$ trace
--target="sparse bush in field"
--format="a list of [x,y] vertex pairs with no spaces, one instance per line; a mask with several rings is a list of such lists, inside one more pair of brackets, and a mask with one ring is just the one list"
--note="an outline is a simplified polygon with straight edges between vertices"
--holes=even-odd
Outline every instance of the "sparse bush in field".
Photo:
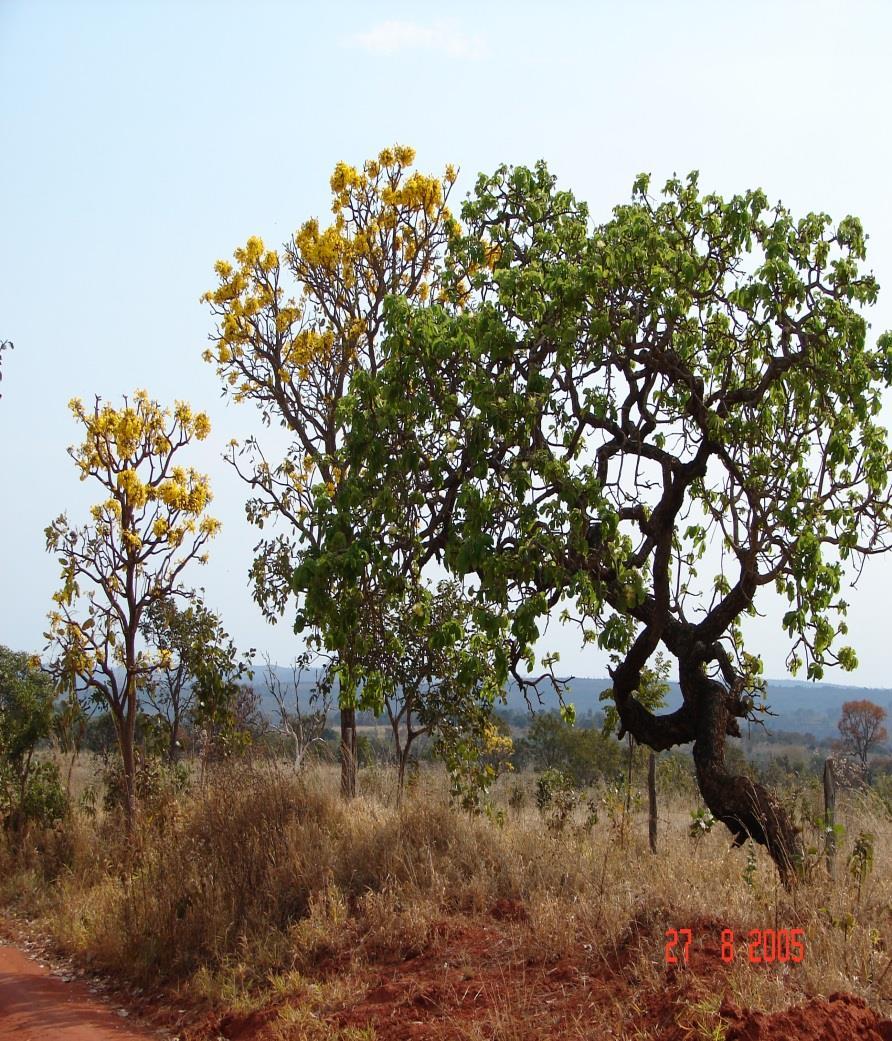
[[42,827],[47,827],[63,819],[68,811],[68,800],[60,779],[58,768],[54,762],[44,760],[33,765],[19,808],[23,821],[32,822]]
[[508,806],[513,810],[520,810],[525,806],[527,799],[527,790],[521,782],[516,781],[511,787],[508,796]]
[[857,884],[860,899],[861,888],[873,870],[874,860],[875,836],[869,832],[861,831],[857,836],[848,859],[848,868],[850,874]]
[[636,812],[641,808],[642,798],[640,790],[633,786],[629,786],[627,777],[620,773],[611,781],[602,787],[600,797],[600,804],[606,812],[612,828],[622,828],[629,815]]
[[549,829],[561,830],[571,818],[580,801],[580,793],[570,779],[558,769],[552,767],[538,777],[536,788],[536,804]]

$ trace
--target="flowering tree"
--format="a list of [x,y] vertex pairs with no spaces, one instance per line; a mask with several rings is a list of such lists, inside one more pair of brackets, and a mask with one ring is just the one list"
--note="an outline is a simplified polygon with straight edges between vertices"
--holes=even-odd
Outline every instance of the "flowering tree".
[[126,396],[120,409],[98,399],[90,410],[75,398],[69,406],[86,431],[83,443],[68,450],[84,479],[100,484],[106,497],[91,509],[92,521],[77,529],[63,513],[46,528],[47,550],[57,554],[62,570],[62,587],[55,595],[48,636],[55,648],[54,670],[65,689],[83,692],[111,712],[122,757],[128,822],[134,817],[134,739],[139,693],[159,665],[168,664],[169,648],[152,655],[139,645],[140,624],[150,606],[178,592],[180,574],[191,560],[206,561],[204,545],[219,530],[219,522],[204,513],[211,496],[207,477],[175,463],[176,456],[193,439],[203,440],[211,430],[207,415],[178,402],[172,414],[151,400],[144,391],[137,391],[131,402]]
[[[448,234],[455,226],[446,202],[456,174],[450,166],[442,179],[410,171],[415,155],[410,147],[387,148],[360,169],[338,162],[331,179],[334,223],[323,229],[315,218],[304,223],[281,252],[267,249],[256,236],[234,252],[234,264],[221,260],[215,265],[219,286],[205,295],[218,324],[204,359],[215,364],[224,388],[236,401],[253,400],[267,425],[275,419],[293,433],[294,441],[282,460],[269,461],[253,439],[239,453],[233,444],[229,459],[254,492],[246,507],[248,518],[260,528],[274,518],[284,522],[286,531],[261,543],[252,569],[255,597],[270,621],[278,619],[293,593],[291,575],[306,548],[320,547],[327,507],[336,501],[346,468],[340,452],[345,428],[340,406],[356,371],[377,372],[384,359],[384,300],[393,293],[422,306],[429,298]],[[355,712],[358,702],[358,661],[348,648],[341,648],[337,664],[341,718],[342,791],[349,796],[355,792]],[[296,628],[318,632],[317,619],[301,602]]]

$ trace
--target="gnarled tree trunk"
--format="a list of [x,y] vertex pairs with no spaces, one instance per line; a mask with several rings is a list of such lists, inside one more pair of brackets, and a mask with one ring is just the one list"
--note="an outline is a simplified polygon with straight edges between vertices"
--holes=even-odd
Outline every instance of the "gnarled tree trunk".
[[692,740],[695,770],[700,792],[709,811],[733,833],[735,845],[740,845],[749,838],[765,847],[774,861],[785,885],[793,883],[802,858],[802,846],[798,832],[783,805],[769,789],[745,776],[732,773],[724,762],[727,736],[741,736],[737,720],[747,715],[743,701],[732,689],[707,675],[704,666],[704,647],[693,643],[684,649],[689,653],[679,655],[679,676],[684,702],[681,708],[664,716],[658,716],[645,709],[634,696],[639,674],[629,659],[613,671],[615,697],[622,724],[621,736],[627,732],[657,752]]
[[770,790],[746,776],[733,774],[725,763],[726,740],[729,734],[739,736],[739,727],[731,709],[732,696],[722,684],[706,676],[699,665],[692,667],[681,664],[680,675],[683,693],[696,705],[693,755],[698,785],[705,803],[715,818],[725,824],[734,836],[734,845],[740,845],[749,838],[765,846],[774,861],[785,884],[792,882],[802,857],[801,841],[788,813]]

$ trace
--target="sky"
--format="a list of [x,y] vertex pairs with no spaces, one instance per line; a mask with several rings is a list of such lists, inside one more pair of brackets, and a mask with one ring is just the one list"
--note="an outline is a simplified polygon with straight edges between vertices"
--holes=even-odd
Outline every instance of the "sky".
[[[440,173],[449,161],[460,169],[457,199],[470,190],[477,172],[545,158],[561,183],[587,201],[597,221],[628,199],[635,175],[649,170],[657,183],[697,168],[702,188],[728,195],[758,186],[800,215],[813,210],[861,217],[868,233],[868,265],[887,289],[869,315],[874,335],[892,326],[892,139],[890,135],[892,4],[859,2],[601,2],[349,3],[105,2],[0,0],[0,337],[16,343],[3,357],[0,409],[0,644],[39,652],[59,565],[45,550],[43,528],[62,511],[82,523],[101,492],[80,482],[66,450],[80,434],[66,406],[71,397],[111,399],[144,386],[162,404],[183,398],[212,417],[213,434],[183,459],[210,474],[222,531],[212,545],[210,563],[190,573],[237,642],[286,664],[301,648],[287,619],[270,627],[252,600],[247,574],[259,534],[244,518],[245,487],[220,458],[228,441],[261,431],[252,407],[223,401],[214,369],[200,359],[213,323],[199,296],[214,284],[213,264],[255,233],[276,247],[310,216],[328,216],[330,172],[339,159],[358,164],[394,142],[413,145],[419,169]],[[868,686],[892,686],[887,657],[892,558],[871,560],[849,602],[851,635],[861,662],[857,671],[825,678]],[[788,645],[780,627],[781,608],[768,596],[763,616],[748,626],[748,650],[762,656],[767,676],[782,678]],[[553,626],[542,649],[559,649],[563,671],[603,676],[605,657]]]

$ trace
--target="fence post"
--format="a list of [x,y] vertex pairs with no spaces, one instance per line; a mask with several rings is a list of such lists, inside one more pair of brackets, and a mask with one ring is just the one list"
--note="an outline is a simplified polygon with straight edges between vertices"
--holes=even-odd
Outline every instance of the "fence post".
[[827,758],[824,765],[823,778],[824,798],[825,852],[828,872],[832,878],[836,878],[835,861],[836,848],[835,819],[835,782],[831,757]]
[[656,761],[656,754],[650,750],[648,766],[649,825],[649,843],[651,852],[655,854],[657,850],[657,804],[655,771]]

